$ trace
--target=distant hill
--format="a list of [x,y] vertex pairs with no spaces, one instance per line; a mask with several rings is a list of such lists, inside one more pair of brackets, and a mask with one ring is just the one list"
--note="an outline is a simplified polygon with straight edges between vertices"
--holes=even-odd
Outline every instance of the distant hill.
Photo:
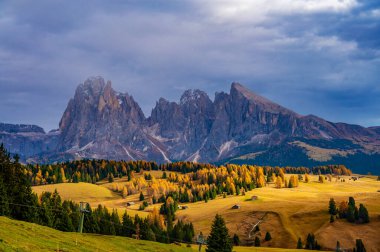
[[85,158],[138,160],[136,159],[154,160],[160,163],[181,160],[220,163],[228,162],[241,163],[254,163],[263,165],[298,166],[310,166],[335,163],[344,164],[356,172],[380,174],[380,127],[366,127],[341,123],[333,123],[312,115],[303,116],[250,91],[239,83],[232,83],[230,93],[216,93],[215,100],[211,100],[205,92],[198,90],[186,90],[177,104],[161,97],[147,119],[136,101],[128,94],[119,93],[113,90],[111,84],[100,77],[91,77],[78,86],[74,96],[69,102],[60,122],[58,131],[46,133],[37,126],[0,124],[0,142],[4,142],[7,149],[14,153],[19,153],[24,161],[33,162],[49,162]]

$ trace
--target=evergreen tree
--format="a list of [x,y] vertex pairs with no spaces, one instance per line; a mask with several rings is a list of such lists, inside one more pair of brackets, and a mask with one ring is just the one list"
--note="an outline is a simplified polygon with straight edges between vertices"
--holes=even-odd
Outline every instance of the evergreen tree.
[[336,248],[337,249],[334,251],[339,252],[341,251],[340,243],[341,242],[337,241]]
[[132,237],[132,234],[134,234],[134,225],[132,220],[129,215],[128,215],[126,211],[124,212],[122,219],[122,227],[121,232],[122,236]]
[[258,224],[255,228],[255,232],[261,231],[260,230],[260,228]]
[[[2,179],[2,191],[5,204],[1,203],[4,210],[4,212],[9,212],[9,216],[15,219],[33,222],[36,222],[38,217],[38,212],[33,208],[38,206],[37,196],[32,191],[29,178],[27,177],[26,168],[19,163],[19,157],[16,155],[11,159],[9,154],[1,143],[0,148],[0,176]],[[31,206],[26,208],[24,205]]]
[[265,239],[265,241],[268,241],[272,239],[272,238],[269,232],[266,232]]
[[261,246],[261,242],[259,237],[257,236],[256,235],[254,242],[254,246],[256,247],[260,247]]
[[140,192],[139,200],[142,201],[145,199],[145,198],[142,192]]
[[314,250],[319,250],[320,248],[320,246],[315,238],[314,234],[310,233],[309,233],[307,237],[306,242],[305,249]]
[[210,234],[207,240],[207,247],[206,252],[231,252],[233,247],[229,236],[227,227],[226,227],[224,219],[219,215],[217,214],[213,222]]
[[334,215],[338,214],[337,213],[337,207],[334,199],[332,197],[329,202],[329,214]]
[[353,252],[366,252],[366,250],[363,243],[361,239],[356,239],[356,246],[353,250],[355,251]]
[[334,215],[330,215],[330,223],[333,223],[335,220]]
[[349,222],[355,222],[355,206],[354,206],[350,204],[349,203],[347,211],[347,215],[346,217]]
[[7,192],[5,186],[3,182],[3,179],[0,175],[0,216],[8,216],[10,213],[8,197]]
[[301,238],[299,237],[297,244],[297,249],[302,249],[303,247]]
[[235,233],[233,237],[233,243],[235,246],[239,246],[240,242],[240,240],[239,236]]
[[349,201],[348,203],[349,207],[350,205],[354,207],[355,207],[355,201],[353,197],[349,197]]
[[366,208],[363,204],[360,204],[358,212],[358,218],[361,223],[368,223],[369,221],[369,216],[368,212]]

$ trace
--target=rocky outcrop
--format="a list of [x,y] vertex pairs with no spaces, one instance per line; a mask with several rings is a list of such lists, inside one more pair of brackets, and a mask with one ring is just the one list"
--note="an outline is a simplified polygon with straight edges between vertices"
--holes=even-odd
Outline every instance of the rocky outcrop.
[[70,100],[66,110],[63,115],[59,125],[61,133],[58,149],[61,152],[67,152],[72,154],[77,158],[85,157],[90,158],[120,159],[135,160],[141,159],[154,160],[162,162],[166,161],[166,157],[162,154],[163,150],[159,147],[160,143],[155,144],[151,137],[145,133],[143,126],[146,119],[140,107],[134,100],[132,96],[115,92],[112,88],[110,82],[105,83],[104,79],[100,77],[96,77],[87,80],[77,88],[74,98]]
[[35,125],[23,125],[25,124],[17,125],[0,123],[0,143],[4,143],[6,148],[12,153],[17,153],[23,161],[27,159],[27,158],[42,153],[50,152],[55,150],[59,137],[59,132],[53,131],[46,134],[44,130],[40,127]]

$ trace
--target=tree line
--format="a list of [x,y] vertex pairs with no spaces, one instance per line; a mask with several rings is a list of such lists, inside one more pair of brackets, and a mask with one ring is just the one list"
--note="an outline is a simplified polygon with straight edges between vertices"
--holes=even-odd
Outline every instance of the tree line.
[[[107,178],[111,183],[115,178],[127,176],[128,180],[132,179],[134,173],[138,173],[142,170],[146,171],[155,170],[169,171],[178,172],[183,174],[192,173],[196,173],[200,170],[213,170],[225,167],[228,169],[241,165],[228,164],[225,166],[216,166],[212,164],[207,164],[188,162],[178,162],[158,165],[156,162],[141,161],[134,161],[96,160],[84,159],[82,160],[70,161],[54,164],[30,164],[26,165],[28,178],[33,185],[38,185],[58,183],[73,182],[75,183],[80,182],[94,183]],[[282,172],[296,174],[351,175],[351,171],[343,165],[328,165],[324,166],[319,166],[311,168],[303,167],[273,167],[267,166],[261,167],[264,176],[271,177],[273,173],[277,176]],[[242,165],[241,166],[252,167],[256,168],[260,166]]]
[[[17,156],[12,159],[2,144],[0,147],[0,215],[9,217],[18,220],[28,221],[60,230],[73,232],[77,230],[80,219],[80,206],[76,203],[72,201],[62,200],[58,192],[44,192],[39,197],[32,191],[26,167],[21,165]],[[86,204],[87,213],[85,215],[83,227],[84,232],[89,233],[95,233],[109,235],[117,235],[130,237],[167,243],[175,241],[186,242],[191,242],[194,235],[194,229],[192,223],[185,223],[181,221],[174,222],[175,218],[173,206],[170,214],[154,208],[147,218],[141,218],[137,215],[133,218],[125,212],[121,220],[116,210],[109,211],[106,207],[99,205],[96,209],[92,209],[90,205]],[[165,224],[164,217],[172,221]],[[160,212],[166,216],[163,217]]]

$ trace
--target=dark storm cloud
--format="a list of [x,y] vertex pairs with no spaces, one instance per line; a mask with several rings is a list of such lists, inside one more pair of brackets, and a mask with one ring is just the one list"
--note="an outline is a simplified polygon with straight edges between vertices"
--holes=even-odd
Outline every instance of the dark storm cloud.
[[380,124],[379,108],[380,81],[380,31],[380,6],[375,1],[333,0],[275,0],[269,5],[263,0],[251,1],[247,0],[139,1],[1,1],[0,9],[0,121],[19,123],[36,123],[48,129],[56,128],[69,99],[73,96],[76,86],[90,76],[101,75],[113,81],[115,90],[132,94],[148,116],[156,101],[161,96],[177,101],[185,88],[199,88],[208,92],[212,98],[215,91],[228,91],[231,81],[239,81],[258,93],[303,114],[312,113],[330,120],[369,125]]

